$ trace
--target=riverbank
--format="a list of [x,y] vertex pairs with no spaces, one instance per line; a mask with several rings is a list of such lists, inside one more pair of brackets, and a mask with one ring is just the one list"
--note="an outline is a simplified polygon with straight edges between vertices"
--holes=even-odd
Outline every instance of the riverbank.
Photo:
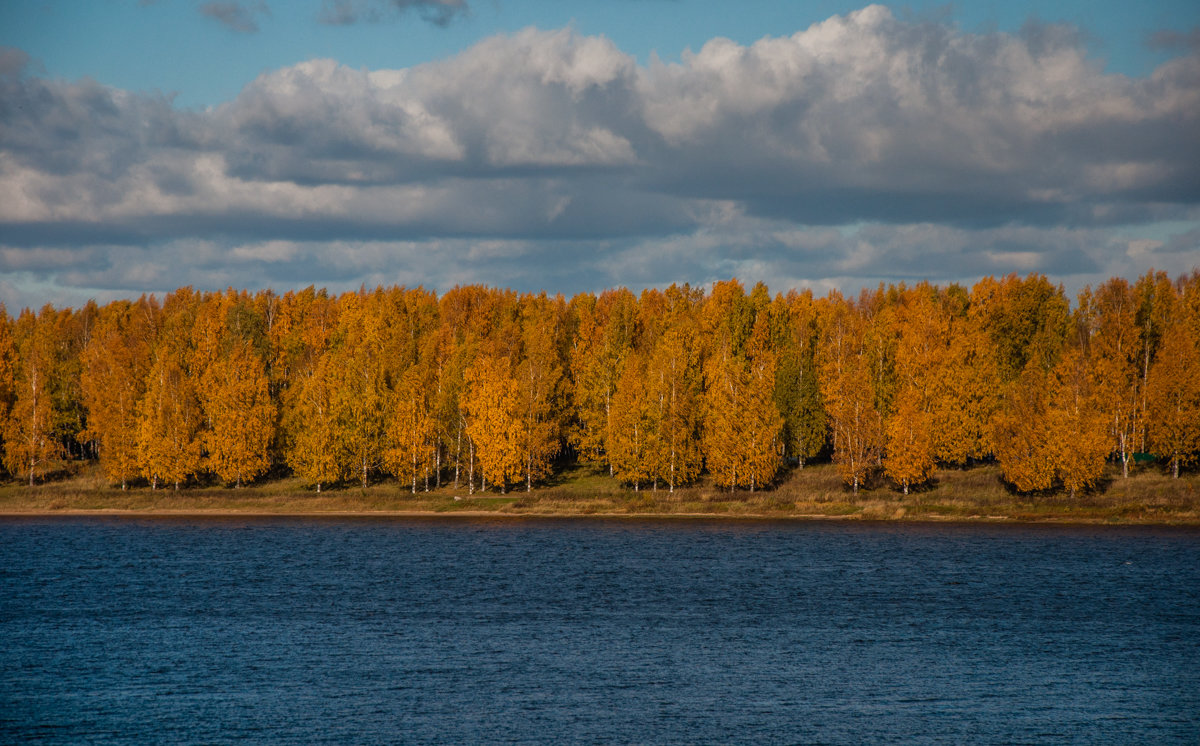
[[482,493],[447,486],[415,493],[391,481],[362,487],[349,485],[319,493],[292,478],[235,489],[215,486],[152,490],[145,486],[127,490],[108,485],[91,465],[69,478],[33,487],[12,482],[0,485],[0,515],[94,514],[99,515],[265,515],[594,516],[744,518],[851,520],[1046,522],[1200,525],[1200,477],[1191,474],[1175,480],[1155,469],[1143,469],[1124,479],[1113,469],[1098,489],[1072,497],[1064,493],[1021,495],[1006,490],[994,465],[939,472],[933,485],[905,496],[883,484],[855,494],[844,488],[833,465],[823,464],[795,470],[771,491],[729,493],[706,483],[674,491],[625,488],[603,473],[586,466],[574,466],[530,492]]

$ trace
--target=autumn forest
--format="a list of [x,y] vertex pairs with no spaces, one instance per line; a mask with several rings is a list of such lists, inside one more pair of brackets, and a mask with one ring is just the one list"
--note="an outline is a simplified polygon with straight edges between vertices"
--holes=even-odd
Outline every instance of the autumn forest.
[[794,291],[773,296],[761,283],[748,291],[736,280],[701,289],[684,285],[634,294],[625,288],[567,298],[474,286],[457,287],[440,296],[426,289],[383,288],[332,295],[322,290],[200,293],[186,287],[168,295],[71,309],[24,310],[13,320],[0,304],[0,434],[8,477],[33,484],[61,473],[64,462],[96,460],[112,485],[178,489],[209,480],[236,486],[291,473],[315,489],[394,478],[413,492],[452,483],[465,491],[530,489],[570,459],[601,465],[632,490],[675,488],[704,478],[727,490],[769,489],[786,469],[831,459],[850,490],[882,484],[905,493],[930,481],[938,469],[995,461],[1011,488],[1021,492],[1088,490],[1109,467],[1127,475],[1135,463],[1155,462],[1174,476],[1200,458],[1200,270],[1176,280],[1152,271],[1131,283],[1119,277],[1081,292],[1073,303],[1044,276],[985,278],[972,287],[890,286],[848,297]]

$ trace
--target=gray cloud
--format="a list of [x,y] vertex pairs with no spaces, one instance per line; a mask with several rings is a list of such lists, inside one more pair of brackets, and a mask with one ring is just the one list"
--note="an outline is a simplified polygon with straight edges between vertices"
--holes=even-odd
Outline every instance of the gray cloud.
[[[0,245],[3,275],[115,292],[194,285],[360,282],[424,272],[426,286],[477,280],[566,291],[610,284],[643,285],[729,276],[817,284],[890,277],[961,278],[1019,270],[1082,278],[1158,267],[1174,271],[1196,262],[1200,188],[1200,55],[1178,56],[1143,79],[1107,74],[1087,57],[1071,29],[1030,25],[1020,34],[964,34],[946,23],[900,21],[878,6],[745,47],[719,38],[674,63],[639,64],[604,38],[537,29],[490,38],[450,59],[402,70],[357,70],[323,59],[263,74],[225,105],[203,112],[177,111],[168,99],[112,89],[91,81],[66,82],[29,76],[22,53],[0,53]],[[69,269],[53,264],[74,249],[80,262]]]
[[445,27],[458,18],[469,15],[470,9],[466,0],[323,0],[322,7],[317,19],[322,23],[329,25],[351,25],[362,22],[367,23],[379,23],[392,20],[411,10],[415,10],[422,19],[435,25]]
[[15,78],[21,75],[29,63],[30,59],[29,55],[22,50],[10,47],[4,47],[0,46],[0,78]]
[[1148,43],[1151,48],[1172,50],[1179,49],[1200,50],[1200,27],[1194,27],[1185,33],[1177,30],[1160,30],[1150,35]]
[[216,21],[231,31],[242,33],[255,33],[259,31],[257,17],[263,15],[270,16],[270,10],[265,2],[261,1],[251,5],[233,0],[209,0],[200,4],[198,8],[203,15]]
[[925,279],[971,285],[982,275],[1041,272],[1064,284],[1071,296],[1086,284],[1095,285],[1114,275],[1135,277],[1153,266],[1176,274],[1192,266],[1200,249],[1200,230],[1185,231],[1162,240],[1124,237],[1100,229],[1012,226],[977,230],[934,224],[869,224],[854,228],[819,228],[740,215],[715,226],[655,237],[616,237],[601,239],[434,238],[417,240],[292,238],[286,239],[183,238],[137,244],[96,245],[86,249],[0,247],[0,281],[19,279],[1,298],[10,309],[45,303],[45,287],[54,287],[56,302],[80,303],[88,298],[128,297],[190,285],[200,288],[271,287],[280,290],[314,284],[339,291],[380,284],[401,284],[446,289],[458,284],[480,282],[532,291],[543,289],[572,293],[622,285],[636,289],[686,281],[698,286],[735,275],[750,284],[762,280],[774,291],[806,286],[821,294],[832,287],[850,291],[882,282],[916,282]]

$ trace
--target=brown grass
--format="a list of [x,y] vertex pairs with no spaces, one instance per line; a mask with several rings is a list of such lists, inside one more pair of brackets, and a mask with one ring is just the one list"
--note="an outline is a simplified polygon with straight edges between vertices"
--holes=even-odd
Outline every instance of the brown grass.
[[752,492],[717,489],[709,480],[670,492],[664,488],[633,490],[621,485],[603,471],[588,465],[572,465],[532,491],[474,493],[448,486],[413,495],[406,487],[387,480],[365,487],[352,483],[318,493],[295,478],[272,480],[237,489],[220,486],[193,486],[180,490],[139,487],[124,491],[107,483],[94,465],[75,465],[75,472],[61,479],[32,487],[13,481],[0,483],[0,513],[17,514],[98,512],[107,513],[172,513],[323,514],[346,513],[475,514],[546,516],[699,516],[881,520],[1038,521],[1179,524],[1200,524],[1200,476],[1190,474],[1176,480],[1156,469],[1142,469],[1125,480],[1112,468],[1097,489],[1072,497],[1063,493],[1023,495],[1008,490],[994,465],[939,471],[931,484],[906,496],[885,483],[854,493],[843,484],[833,466],[824,464],[791,471],[772,489]]

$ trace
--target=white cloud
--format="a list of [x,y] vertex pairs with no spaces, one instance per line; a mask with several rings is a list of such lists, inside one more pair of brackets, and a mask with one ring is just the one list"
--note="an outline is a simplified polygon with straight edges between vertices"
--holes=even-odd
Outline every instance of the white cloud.
[[[203,112],[177,111],[166,98],[21,75],[26,58],[5,53],[0,79],[0,223],[5,277],[55,277],[82,287],[163,290],[181,284],[352,282],[389,274],[431,284],[477,280],[566,290],[590,283],[640,285],[747,273],[819,283],[892,276],[946,278],[1029,270],[1080,277],[1133,268],[1138,259],[1186,269],[1200,206],[1200,56],[1177,57],[1143,80],[1106,74],[1086,57],[1072,29],[1032,25],[1021,34],[966,34],[946,24],[900,21],[880,5],[747,46],[716,38],[676,63],[639,65],[606,38],[532,29],[485,40],[452,58],[403,70],[354,70],[331,60],[313,60],[261,75],[225,106]],[[1172,220],[1187,224],[1169,237],[1139,232],[1138,227]],[[69,273],[51,265],[60,250],[90,258]]]

